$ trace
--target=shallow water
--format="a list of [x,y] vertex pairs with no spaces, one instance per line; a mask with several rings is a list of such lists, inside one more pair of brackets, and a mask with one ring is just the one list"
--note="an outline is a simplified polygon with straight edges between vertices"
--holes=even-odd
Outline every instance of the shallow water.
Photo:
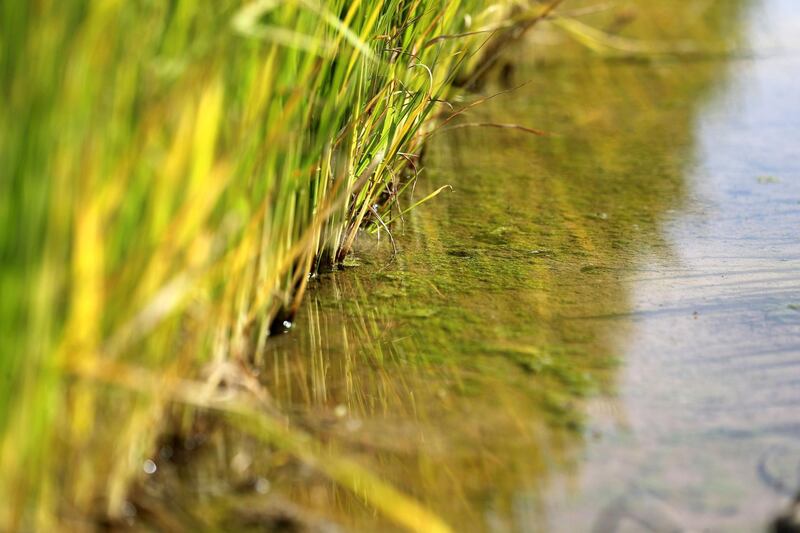
[[[800,485],[800,168],[796,155],[800,126],[800,10],[792,0],[767,0],[727,15],[743,21],[747,52],[631,61],[577,55],[543,61],[523,51],[513,60],[517,68],[483,89],[489,94],[526,81],[524,86],[478,106],[467,121],[524,124],[552,133],[538,138],[518,130],[463,128],[432,137],[424,161],[426,191],[448,183],[454,188],[410,214],[393,234],[400,252],[394,257],[387,234],[363,237],[350,267],[315,281],[292,332],[275,339],[263,354],[263,379],[279,408],[298,426],[328,442],[427,505],[459,531],[576,531],[759,530],[784,507]],[[300,466],[263,472],[270,488],[326,519],[360,531],[393,527],[348,492]],[[252,447],[227,454],[248,464],[260,453]],[[720,14],[714,32],[729,32],[734,24]]]

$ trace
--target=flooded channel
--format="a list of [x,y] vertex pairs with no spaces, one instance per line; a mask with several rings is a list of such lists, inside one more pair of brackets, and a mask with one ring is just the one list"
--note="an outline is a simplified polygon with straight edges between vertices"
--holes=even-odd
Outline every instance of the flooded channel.
[[[475,108],[465,122],[519,124],[549,132],[538,138],[516,129],[464,127],[431,137],[417,198],[445,184],[453,187],[409,214],[394,227],[395,255],[388,234],[364,235],[346,269],[316,279],[292,331],[275,339],[259,357],[267,369],[261,376],[277,406],[296,425],[335,447],[424,504],[458,531],[751,531],[764,529],[800,488],[800,167],[800,8],[791,0],[719,3],[706,11],[698,36],[707,48],[684,56],[604,59],[581,50],[556,57],[547,51],[549,39],[564,38],[553,28],[544,28],[512,54],[515,63],[482,89],[487,95],[526,83]],[[228,441],[220,463],[257,477],[261,493],[278,494],[310,511],[321,529],[390,530],[394,527],[350,492],[301,466],[273,455],[269,470],[258,473],[258,445]]]

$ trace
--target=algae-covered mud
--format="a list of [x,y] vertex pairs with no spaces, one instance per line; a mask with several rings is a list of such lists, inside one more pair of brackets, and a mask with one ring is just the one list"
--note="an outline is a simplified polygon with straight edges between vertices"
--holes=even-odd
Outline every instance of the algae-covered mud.
[[[508,64],[480,88],[488,95],[525,83],[470,110],[457,129],[431,136],[423,162],[425,179],[415,198],[448,184],[452,187],[393,225],[395,252],[388,234],[363,235],[347,268],[316,278],[291,332],[272,340],[257,356],[267,369],[259,377],[288,421],[417,499],[457,531],[751,531],[766,527],[800,487],[800,240],[800,166],[795,155],[800,136],[800,10],[789,0],[750,3],[718,2],[690,25],[672,31],[696,39],[691,53],[605,57],[549,46],[563,37],[563,28],[546,26],[508,53]],[[240,436],[200,428],[188,448],[204,449],[201,459],[181,460],[187,441],[164,442],[162,468],[150,489],[162,499],[194,486],[184,517],[241,528],[300,523],[314,530],[386,530],[395,527],[353,494],[293,460]],[[539,138],[519,129],[470,127],[469,123],[517,124],[549,133]]]

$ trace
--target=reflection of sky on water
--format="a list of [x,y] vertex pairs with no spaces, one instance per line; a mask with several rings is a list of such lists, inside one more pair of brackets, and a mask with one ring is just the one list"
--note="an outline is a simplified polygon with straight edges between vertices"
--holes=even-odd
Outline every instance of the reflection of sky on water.
[[594,517],[604,524],[637,520],[653,524],[731,531],[750,531],[762,527],[800,486],[797,467],[800,462],[800,162],[797,156],[800,134],[800,5],[790,0],[770,0],[753,7],[750,17],[753,56],[731,60],[727,85],[705,106],[696,123],[696,162],[688,173],[688,201],[664,229],[675,260],[636,275],[631,282],[633,328],[624,351],[625,368],[621,375],[620,396],[626,427],[602,425],[602,416],[594,422],[605,430],[605,436],[589,448],[577,497],[561,497],[558,523],[568,529],[578,522],[587,527],[587,508],[606,507]]

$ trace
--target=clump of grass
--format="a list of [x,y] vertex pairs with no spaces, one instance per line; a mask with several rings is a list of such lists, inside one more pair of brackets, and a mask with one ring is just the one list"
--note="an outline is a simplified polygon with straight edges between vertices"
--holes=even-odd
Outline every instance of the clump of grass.
[[[219,369],[224,362],[257,363],[271,330],[290,320],[312,271],[341,261],[387,189],[397,191],[401,174],[418,147],[420,131],[443,100],[456,73],[465,68],[503,10],[476,0],[436,1],[257,0],[250,2],[69,2],[12,0],[3,4],[0,29],[0,163],[6,175],[0,182],[0,314],[2,395],[0,399],[0,529],[52,530],[65,520],[82,520],[94,514],[120,515],[128,491],[161,428],[163,408],[203,365]],[[220,383],[191,388],[199,395]]]

